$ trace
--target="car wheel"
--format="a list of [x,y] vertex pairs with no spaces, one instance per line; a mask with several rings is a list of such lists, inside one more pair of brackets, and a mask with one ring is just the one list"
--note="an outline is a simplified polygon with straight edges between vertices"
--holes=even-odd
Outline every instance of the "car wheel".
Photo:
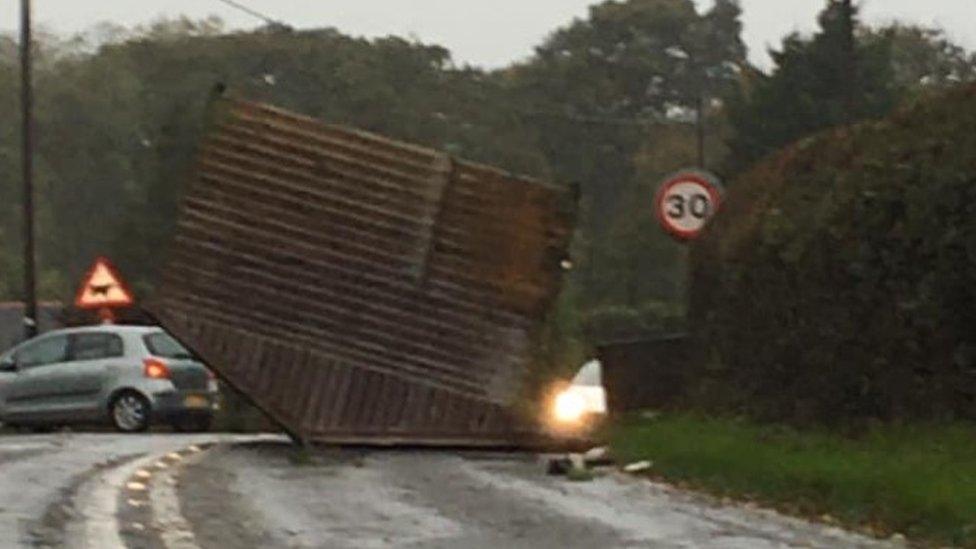
[[207,432],[211,429],[213,416],[187,416],[176,419],[172,422],[172,426],[176,431],[184,433],[198,433]]
[[110,407],[110,418],[115,428],[120,432],[129,433],[143,432],[149,427],[150,419],[150,406],[148,401],[138,393],[127,392],[121,394],[114,399]]

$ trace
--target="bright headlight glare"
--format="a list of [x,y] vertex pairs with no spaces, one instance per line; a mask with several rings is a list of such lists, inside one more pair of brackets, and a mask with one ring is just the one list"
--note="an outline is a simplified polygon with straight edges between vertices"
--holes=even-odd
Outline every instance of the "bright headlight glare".
[[571,423],[579,421],[583,416],[586,411],[587,403],[583,396],[571,390],[565,390],[556,397],[553,411],[555,419],[560,422],[567,423]]

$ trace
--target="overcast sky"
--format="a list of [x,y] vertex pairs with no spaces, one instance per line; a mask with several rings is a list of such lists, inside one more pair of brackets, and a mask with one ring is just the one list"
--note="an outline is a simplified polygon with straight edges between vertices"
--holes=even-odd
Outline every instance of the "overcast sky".
[[[236,0],[296,27],[335,26],[347,34],[372,36],[393,34],[417,37],[423,41],[448,46],[457,61],[487,67],[497,67],[530,55],[533,49],[551,30],[587,13],[587,7],[593,0],[305,0]],[[34,0],[35,19],[49,30],[71,34],[102,21],[128,25],[147,22],[157,17],[184,14],[192,17],[219,16],[232,28],[251,28],[261,22],[216,0]],[[900,20],[938,26],[946,30],[953,39],[971,49],[976,48],[976,0],[862,0],[865,18],[872,22]],[[768,46],[777,45],[782,36],[794,30],[808,31],[814,28],[816,15],[826,0],[741,0],[744,9],[745,37],[754,61],[764,66],[769,62],[765,52]],[[18,2],[6,0],[0,8],[0,30],[14,31],[18,23]],[[698,0],[705,7],[713,0]]]

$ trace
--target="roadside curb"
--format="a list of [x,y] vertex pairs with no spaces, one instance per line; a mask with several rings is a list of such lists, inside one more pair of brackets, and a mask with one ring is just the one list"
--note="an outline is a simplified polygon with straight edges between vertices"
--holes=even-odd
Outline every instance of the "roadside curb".
[[153,520],[152,526],[158,533],[166,549],[199,549],[192,528],[182,512],[181,506],[176,491],[176,486],[181,468],[186,465],[198,462],[213,447],[212,443],[205,445],[192,445],[186,448],[184,452],[169,455],[155,465],[155,470],[151,475],[149,487],[149,499]]
[[126,481],[137,470],[155,461],[156,457],[142,457],[128,461],[89,480],[80,488],[75,504],[79,512],[79,519],[67,528],[68,540],[81,540],[77,542],[68,542],[68,546],[77,548],[98,547],[105,549],[123,549],[127,548],[121,537],[118,519],[118,497],[119,491]]
[[145,542],[145,538],[149,538],[167,549],[199,549],[191,528],[181,512],[175,488],[180,468],[186,463],[197,459],[216,443],[209,442],[190,445],[178,450],[156,456],[141,463],[117,488],[121,508],[117,518],[116,527],[121,538]]
[[[180,514],[173,487],[177,467],[186,460],[202,454],[217,442],[209,442],[186,446],[178,450],[130,459],[87,480],[81,485],[73,502],[77,518],[66,527],[66,548],[71,549],[85,549],[95,547],[102,549],[125,549],[131,545],[126,542],[142,536],[157,538],[168,549],[198,549],[192,541],[192,532],[187,539],[188,527],[183,528],[185,521]],[[170,528],[174,528],[173,534],[166,531]],[[138,519],[133,520],[132,511]]]

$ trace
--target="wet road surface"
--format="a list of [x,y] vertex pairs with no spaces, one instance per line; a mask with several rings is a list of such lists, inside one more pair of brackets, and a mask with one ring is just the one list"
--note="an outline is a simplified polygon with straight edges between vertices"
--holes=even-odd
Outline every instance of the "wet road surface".
[[68,547],[216,549],[248,547],[323,548],[365,548],[374,547],[493,548],[638,547],[659,548],[885,547],[889,546],[829,527],[738,506],[720,506],[710,500],[611,471],[585,483],[545,475],[545,462],[532,455],[471,452],[333,450],[299,452],[279,437],[248,438],[213,435],[170,435],[61,434],[46,436],[0,436],[0,547]]
[[53,531],[64,528],[70,520],[69,500],[86,481],[97,478],[102,473],[136,458],[152,454],[164,454],[187,445],[215,438],[210,436],[147,435],[121,436],[113,434],[53,434],[55,435],[0,436],[0,548],[28,547],[53,544],[49,537]]
[[833,528],[788,518],[766,511],[720,506],[709,499],[612,472],[585,483],[545,475],[545,462],[531,455],[472,452],[336,450],[304,455],[279,444],[259,443],[215,448],[184,467],[176,490],[184,513],[188,519],[198,548],[219,549],[234,547],[367,548],[373,547],[498,548],[646,547],[659,548],[886,547],[880,543]]

